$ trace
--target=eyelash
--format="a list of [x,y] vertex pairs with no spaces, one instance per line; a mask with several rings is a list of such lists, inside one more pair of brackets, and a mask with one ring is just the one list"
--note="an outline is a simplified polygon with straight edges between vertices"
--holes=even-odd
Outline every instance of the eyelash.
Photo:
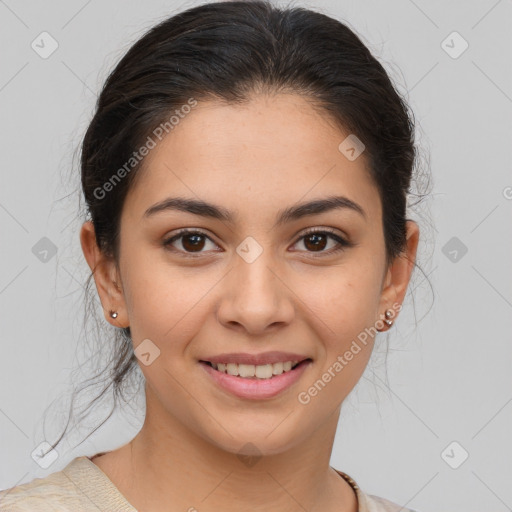
[[[343,238],[334,231],[328,228],[319,228],[317,229],[312,229],[301,235],[294,245],[303,239],[313,234],[326,234],[338,243],[338,247],[327,251],[319,251],[320,256],[312,256],[315,257],[322,257],[322,255],[332,255],[342,251],[355,245]],[[215,243],[206,233],[198,230],[185,228],[181,230],[170,238],[163,241],[163,245],[170,250],[184,255],[184,257],[195,258],[201,257],[203,252],[194,253],[178,250],[171,247],[172,243],[187,235],[198,235],[203,236]],[[313,254],[314,254],[314,251],[305,251]]]

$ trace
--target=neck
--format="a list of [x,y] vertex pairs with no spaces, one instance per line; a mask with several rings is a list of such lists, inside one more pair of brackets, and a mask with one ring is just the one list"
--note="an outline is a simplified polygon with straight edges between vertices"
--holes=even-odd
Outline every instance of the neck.
[[357,501],[353,491],[347,482],[331,468],[329,464],[340,408],[335,411],[319,428],[300,443],[280,453],[270,455],[262,454],[252,445],[237,453],[231,453],[195,433],[167,413],[163,413],[149,401],[146,405],[146,417],[143,427],[131,442],[117,450],[119,455],[112,473],[117,472],[115,483],[131,504],[139,510],[181,510],[190,512],[216,510],[227,512],[243,509],[255,511],[276,512],[321,509],[325,511],[357,512]]

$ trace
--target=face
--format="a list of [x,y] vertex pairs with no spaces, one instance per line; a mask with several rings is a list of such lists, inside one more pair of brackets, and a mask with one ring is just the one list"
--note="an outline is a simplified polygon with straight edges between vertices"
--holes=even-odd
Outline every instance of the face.
[[[265,454],[279,453],[301,443],[331,416],[360,378],[372,351],[374,328],[384,312],[403,301],[412,265],[400,257],[391,268],[386,267],[381,202],[366,167],[365,153],[351,161],[338,148],[346,136],[299,95],[283,95],[254,97],[245,106],[228,106],[213,102],[199,103],[145,158],[144,169],[126,199],[121,216],[119,273],[120,294],[98,275],[96,280],[104,308],[119,311],[118,319],[106,318],[116,326],[130,326],[135,350],[145,354],[139,363],[146,379],[147,406],[161,422],[179,423],[214,445],[234,453],[249,441]],[[266,363],[259,376],[282,369],[269,363],[288,360],[302,362],[294,369],[269,378],[228,376],[204,361]],[[209,203],[211,208],[171,205],[161,207],[170,198]],[[409,257],[414,258],[418,228],[409,222]],[[296,208],[314,201],[318,207]],[[232,367],[244,373],[252,367]],[[326,205],[326,198],[343,198]]]

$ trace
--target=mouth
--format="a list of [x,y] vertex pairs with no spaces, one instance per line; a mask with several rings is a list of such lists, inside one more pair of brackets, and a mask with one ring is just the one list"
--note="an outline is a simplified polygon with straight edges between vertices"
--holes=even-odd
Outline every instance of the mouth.
[[230,363],[215,363],[210,361],[200,360],[199,362],[212,368],[217,372],[244,379],[263,380],[273,379],[277,376],[293,371],[299,366],[312,361],[311,357],[299,361],[295,360],[258,365]]
[[260,400],[273,398],[287,390],[291,389],[299,380],[303,374],[314,361],[310,358],[299,360],[293,360],[257,365],[234,363],[223,363],[204,360],[199,361],[200,365],[215,386],[223,391],[242,399]]

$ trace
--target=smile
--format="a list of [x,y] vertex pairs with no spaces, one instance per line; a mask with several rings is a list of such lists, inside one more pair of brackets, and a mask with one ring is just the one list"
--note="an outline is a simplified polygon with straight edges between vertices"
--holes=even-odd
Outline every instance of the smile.
[[293,386],[312,363],[310,358],[299,361],[290,361],[259,365],[228,363],[214,363],[207,361],[199,361],[201,367],[217,386],[235,396],[247,399],[268,399],[276,396]]
[[229,363],[213,363],[207,362],[216,370],[223,373],[244,378],[248,378],[269,379],[276,375],[280,375],[293,369],[299,364],[299,361],[287,361],[271,364],[257,365]]

